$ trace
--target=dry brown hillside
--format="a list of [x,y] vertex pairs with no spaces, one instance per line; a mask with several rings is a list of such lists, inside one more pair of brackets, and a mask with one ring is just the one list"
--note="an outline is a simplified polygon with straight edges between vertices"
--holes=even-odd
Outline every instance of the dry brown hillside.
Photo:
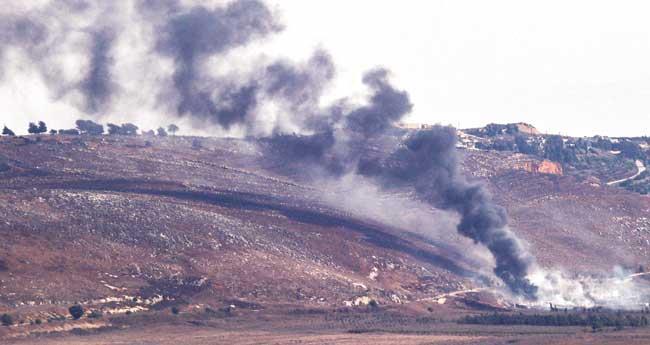
[[[475,287],[482,268],[467,255],[468,241],[456,235],[452,227],[442,239],[350,212],[345,206],[323,201],[324,187],[292,179],[262,163],[254,141],[180,137],[57,136],[0,139],[0,157],[4,167],[0,173],[0,312],[12,312],[25,323],[65,316],[67,306],[79,301],[89,309],[113,313],[137,312],[172,305],[176,303],[231,305],[255,310],[275,305],[335,308],[376,301],[381,305],[398,306]],[[552,175],[520,169],[522,160],[539,164],[534,158],[500,152],[463,150],[465,173],[486,182],[498,202],[509,210],[513,230],[529,243],[532,252],[544,266],[584,271],[608,270],[615,264],[633,267],[650,262],[650,198],[616,188],[581,182],[570,176]],[[434,303],[434,308],[484,308],[499,302],[469,294],[472,300]],[[436,223],[436,211],[428,215]],[[441,227],[450,220],[439,219]]]

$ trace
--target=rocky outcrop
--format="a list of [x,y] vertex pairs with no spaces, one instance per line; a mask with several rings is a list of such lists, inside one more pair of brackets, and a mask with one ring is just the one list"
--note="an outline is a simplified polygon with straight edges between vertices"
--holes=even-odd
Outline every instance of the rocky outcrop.
[[516,169],[523,170],[534,173],[548,174],[557,175],[563,175],[563,170],[561,164],[551,161],[547,160],[539,161],[534,161],[526,161],[518,162],[515,167]]

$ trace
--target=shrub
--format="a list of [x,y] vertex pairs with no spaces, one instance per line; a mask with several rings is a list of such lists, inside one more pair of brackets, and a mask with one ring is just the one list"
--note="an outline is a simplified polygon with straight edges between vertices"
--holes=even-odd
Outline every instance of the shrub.
[[162,137],[166,137],[168,135],[167,132],[163,127],[159,127],[157,130],[157,135]]
[[78,130],[76,129],[62,129],[58,131],[59,134],[68,135],[78,135],[80,134]]
[[36,319],[35,322],[35,324],[39,325],[42,324],[42,320],[40,319]]
[[27,127],[27,133],[32,134],[36,134],[40,133],[38,130],[38,125],[32,122],[30,122],[29,125],[29,127]]
[[100,318],[104,315],[103,314],[100,310],[92,310],[88,316],[89,318],[96,319]]
[[121,126],[110,123],[107,124],[108,128],[108,133],[111,135],[128,135],[132,136],[137,134],[138,127],[133,124],[129,123],[123,124]]
[[84,310],[82,306],[77,304],[70,307],[68,310],[71,316],[76,320],[80,318],[84,315]]
[[375,300],[373,299],[369,301],[368,306],[373,309],[378,308],[379,306],[378,302]]
[[95,135],[99,135],[103,134],[104,130],[104,129],[103,125],[94,122],[90,120],[80,120],[82,119],[75,121],[77,128],[81,134]]
[[2,133],[2,135],[15,136],[15,134],[12,130],[5,126],[4,127]]
[[1,315],[0,318],[0,322],[1,322],[3,326],[9,326],[13,325],[14,321],[12,316],[6,313]]
[[181,312],[180,311],[178,307],[175,306],[171,308],[171,310],[172,314],[177,315]]
[[124,135],[137,135],[137,133],[138,127],[135,125],[131,123],[127,123],[122,125],[122,130]]

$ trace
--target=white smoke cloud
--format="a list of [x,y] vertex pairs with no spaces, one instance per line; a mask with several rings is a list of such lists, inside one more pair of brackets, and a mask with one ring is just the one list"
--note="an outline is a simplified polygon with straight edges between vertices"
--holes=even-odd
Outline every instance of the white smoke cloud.
[[588,308],[600,306],[617,309],[640,309],[650,301],[650,289],[647,283],[644,284],[642,278],[634,275],[630,272],[619,267],[614,267],[611,272],[605,272],[591,275],[571,273],[558,269],[548,269],[537,267],[528,277],[538,288],[538,301],[530,305],[545,308],[551,303],[560,308],[584,307]]

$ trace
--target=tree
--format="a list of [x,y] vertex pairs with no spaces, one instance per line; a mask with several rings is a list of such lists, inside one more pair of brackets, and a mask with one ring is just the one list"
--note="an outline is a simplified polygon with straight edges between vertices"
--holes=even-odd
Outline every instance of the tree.
[[84,313],[84,310],[82,306],[78,304],[70,307],[68,310],[71,316],[76,320],[82,317]]
[[42,121],[39,121],[38,124],[33,123],[29,123],[28,132],[31,134],[38,134],[47,132],[47,128],[46,124]]
[[643,160],[644,156],[644,152],[643,151],[638,144],[628,140],[625,140],[618,145],[618,148],[623,156],[632,159],[639,159]]
[[179,127],[178,126],[174,124],[170,124],[167,129],[172,135],[176,135],[175,134],[179,129]]
[[53,135],[57,134],[57,130],[53,129],[52,129],[48,132],[52,135]]
[[2,133],[2,135],[15,136],[15,133],[6,126],[4,126]]
[[38,130],[38,126],[34,123],[30,122],[28,128],[28,133],[32,134],[36,134],[39,133]]
[[104,129],[103,125],[94,122],[90,120],[80,120],[82,119],[75,121],[77,128],[81,134],[96,135],[100,135],[104,133]]
[[108,133],[111,135],[137,135],[137,133],[138,127],[133,124],[129,123],[123,124],[121,126],[110,123],[107,124],[108,128]]
[[108,123],[107,126],[109,135],[117,135],[121,134],[121,128],[119,125],[111,124],[113,123]]
[[135,125],[131,123],[125,123],[127,124],[122,124],[122,130],[124,135],[137,135],[137,133],[138,127]]
[[158,136],[165,137],[168,135],[166,131],[163,127],[159,127],[157,130],[157,132]]
[[537,147],[530,144],[525,136],[521,135],[516,135],[515,138],[515,142],[518,152],[525,154],[536,155],[538,154],[538,150]]
[[577,159],[576,153],[574,148],[565,146],[564,140],[561,136],[557,135],[553,135],[546,138],[544,145],[544,158],[557,162],[564,163],[568,163],[575,162]]

